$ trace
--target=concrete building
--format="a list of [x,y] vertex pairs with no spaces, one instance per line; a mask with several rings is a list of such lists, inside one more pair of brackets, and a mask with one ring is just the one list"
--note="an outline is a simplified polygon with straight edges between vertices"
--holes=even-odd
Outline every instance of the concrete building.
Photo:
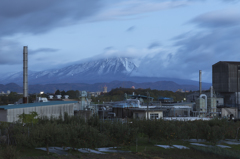
[[55,96],[57,99],[61,99],[62,97],[62,95],[55,95]]
[[200,98],[196,99],[196,110],[194,112],[194,116],[204,117],[209,116],[216,116],[217,114],[217,98],[215,97],[207,97],[207,95],[203,94],[201,94]]
[[233,119],[233,117],[238,116],[238,110],[235,108],[221,108],[221,117],[223,117],[224,119],[224,117],[229,119]]
[[71,101],[67,102],[63,101],[56,101],[52,102],[47,102],[33,103],[16,105],[12,105],[0,106],[0,121],[9,122],[15,122],[19,120],[18,116],[23,113],[28,114],[31,112],[37,112],[37,113],[40,117],[43,116],[52,117],[50,116],[57,118],[61,115],[63,116],[65,112],[69,114],[68,115],[72,116],[74,115],[74,111],[75,109],[79,109],[79,105],[77,101]]
[[182,89],[179,89],[175,92],[179,92],[183,93],[186,92]]
[[[239,115],[240,109],[240,82],[239,84],[240,76],[240,71],[239,73],[240,67],[240,62],[226,61],[219,61],[219,62],[213,65],[212,66],[212,83],[217,95],[219,94],[220,95],[224,97],[224,107],[233,107],[237,109],[238,109],[238,113],[234,113]],[[237,118],[240,118],[240,116],[237,116]]]
[[237,98],[237,95],[240,90],[240,82],[239,84],[240,77],[239,79],[240,75],[239,69],[240,71],[240,62],[221,61],[213,65],[212,66],[212,83],[214,88],[216,92],[224,96],[224,105],[226,106],[235,107],[239,105],[239,98]]
[[[133,118],[136,119],[147,119],[147,110],[145,109],[131,109],[133,112]],[[163,118],[163,110],[156,110],[156,109],[154,110],[152,109],[148,111],[148,115],[149,119],[158,119]]]
[[102,94],[101,93],[100,91],[99,91],[97,92],[88,92],[90,93],[92,97],[97,97]]
[[169,97],[160,97],[157,99],[163,103],[173,103],[174,102],[173,98]]
[[105,85],[103,88],[103,90],[104,88],[103,93],[107,93],[107,86]]
[[11,92],[8,90],[6,93],[3,91],[0,92],[0,95],[9,95]]
[[[154,103],[154,105],[148,105],[150,106],[145,105],[141,105],[139,100],[137,99],[128,99],[124,101],[114,102],[112,107],[112,111],[118,119],[119,118],[127,118],[125,117],[132,118],[137,118],[141,119],[143,118],[147,118],[147,112],[149,112],[149,119],[159,119],[163,117],[190,117],[190,113],[192,110],[192,103],[183,103],[165,104],[160,106],[159,103]],[[148,107],[148,111],[147,109]]]
[[69,99],[69,95],[64,95],[65,100],[66,99]]

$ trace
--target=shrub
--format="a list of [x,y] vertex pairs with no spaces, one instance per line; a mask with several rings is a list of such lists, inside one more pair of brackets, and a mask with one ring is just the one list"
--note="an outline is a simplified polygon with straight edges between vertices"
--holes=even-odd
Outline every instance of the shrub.
[[18,159],[19,157],[19,151],[16,150],[16,147],[9,145],[11,146],[6,146],[6,147],[1,149],[0,152],[0,158],[3,159]]

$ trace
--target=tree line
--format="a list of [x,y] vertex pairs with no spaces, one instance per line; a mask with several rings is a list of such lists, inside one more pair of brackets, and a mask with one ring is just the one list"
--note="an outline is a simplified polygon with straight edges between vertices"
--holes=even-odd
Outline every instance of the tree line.
[[[169,97],[173,98],[175,102],[183,100],[186,97],[187,93],[174,92],[166,90],[159,90],[143,89],[120,88],[119,88],[115,88],[110,91],[111,92],[105,93],[100,93],[102,94],[96,97],[94,96],[91,97],[92,101],[96,104],[98,103],[114,101],[120,101],[125,99],[125,93],[129,95],[133,94],[133,92],[137,95],[143,95],[147,96],[147,92],[149,92],[150,96],[154,98],[154,101],[157,101],[159,97]],[[15,92],[12,92],[8,95],[4,95],[0,96],[0,105],[4,105],[13,104],[23,97],[23,95]],[[69,95],[69,99],[75,99],[79,100],[80,95],[80,91],[78,90],[74,90],[64,91],[56,90],[54,94],[55,95],[60,95],[64,96],[65,95]],[[28,99],[29,103],[34,103],[32,102],[36,101],[36,97],[48,97],[50,93],[45,93],[41,94],[37,93],[32,93],[34,94],[29,94]],[[132,97],[128,96],[128,99]]]
[[[149,88],[147,89],[140,89],[122,88],[117,88],[113,89],[109,92],[101,95],[97,97],[92,97],[92,101],[96,103],[98,103],[98,101],[102,102],[102,101],[106,102],[115,101],[120,101],[125,99],[125,92],[127,95],[132,95],[134,91],[135,96],[136,95],[142,95],[147,96],[147,92],[149,92],[150,97],[153,97],[154,99],[154,101],[158,101],[158,98],[161,97],[168,97],[173,98],[173,99],[175,102],[183,100],[186,97],[187,93],[175,92],[170,91],[166,90],[157,90],[155,89],[153,90]],[[128,98],[132,98],[129,96],[128,96]]]

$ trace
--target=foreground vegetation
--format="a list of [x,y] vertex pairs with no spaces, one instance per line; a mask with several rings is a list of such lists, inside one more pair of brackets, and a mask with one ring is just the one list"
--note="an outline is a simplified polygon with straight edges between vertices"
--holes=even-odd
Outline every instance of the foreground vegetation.
[[[34,118],[37,115],[33,112],[30,116],[21,115],[22,122],[14,123],[0,123],[0,143],[3,149],[8,149],[1,152],[13,155],[17,153],[16,149],[32,149],[38,147],[46,147],[47,151],[50,146],[67,147],[71,147],[73,152],[77,148],[89,148],[93,149],[99,147],[111,147],[115,146],[137,152],[142,152],[147,153],[147,150],[142,150],[142,148],[148,144],[152,145],[162,143],[170,145],[177,142],[182,141],[182,139],[206,139],[210,144],[214,145],[218,143],[218,141],[226,139],[238,139],[240,135],[237,131],[240,126],[240,122],[234,122],[221,119],[215,119],[208,121],[175,121],[153,120],[145,120],[105,121],[99,120],[97,116],[93,117],[88,120],[83,119],[79,116],[73,116],[71,117],[66,114],[64,116],[57,119],[51,118],[52,119],[42,118],[31,120],[30,117]],[[147,141],[143,144],[142,140]],[[46,154],[50,154],[48,150]]]

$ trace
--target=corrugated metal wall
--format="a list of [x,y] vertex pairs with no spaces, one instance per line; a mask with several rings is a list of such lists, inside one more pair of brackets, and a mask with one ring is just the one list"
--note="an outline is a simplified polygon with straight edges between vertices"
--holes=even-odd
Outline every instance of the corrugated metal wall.
[[[6,113],[7,117],[7,122],[14,122],[19,120],[18,115],[22,114],[24,112],[25,114],[29,114],[29,113],[34,111],[38,113],[39,116],[47,116],[49,119],[51,116],[57,118],[62,114],[62,117],[66,111],[66,114],[67,112],[69,116],[73,116],[74,114],[74,106],[78,103],[72,103],[70,104],[63,104],[57,105],[45,106],[41,106],[33,107],[23,108],[9,109],[4,111],[0,110],[0,121],[5,121],[4,120],[4,116]],[[3,120],[2,119],[3,117]]]
[[5,121],[6,123],[7,119],[7,110],[0,110],[0,121]]

